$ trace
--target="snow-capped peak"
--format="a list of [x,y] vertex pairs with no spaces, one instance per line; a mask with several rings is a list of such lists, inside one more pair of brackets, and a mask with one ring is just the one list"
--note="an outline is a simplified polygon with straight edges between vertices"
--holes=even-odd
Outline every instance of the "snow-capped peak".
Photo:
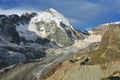
[[60,22],[60,21],[69,26],[70,24],[68,20],[61,14],[59,12],[52,8],[49,9],[45,12],[50,13],[51,13],[52,16],[57,18],[59,22]]
[[[38,12],[37,16],[33,17],[30,22],[28,29],[29,30],[34,32],[39,35],[41,35],[41,37],[45,37],[48,36],[48,32],[47,34],[45,30],[45,27],[41,27],[46,25],[46,24],[50,24],[51,23],[55,25],[57,26],[55,27],[59,27],[62,31],[63,30],[65,29],[61,26],[60,25],[61,22],[67,26],[68,26],[72,29],[74,29],[70,24],[69,22],[64,16],[54,9],[51,8],[45,11],[39,12]],[[42,24],[39,26],[42,26],[38,28],[43,32],[40,33],[40,30],[39,33],[37,29],[38,29],[37,25],[35,24],[39,24],[40,23]],[[53,32],[52,30],[51,32]]]

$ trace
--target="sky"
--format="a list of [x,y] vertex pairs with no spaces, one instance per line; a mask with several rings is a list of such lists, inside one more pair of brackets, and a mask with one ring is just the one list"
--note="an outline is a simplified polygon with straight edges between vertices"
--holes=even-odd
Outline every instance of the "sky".
[[76,29],[87,30],[91,29],[101,24],[112,22],[120,21],[120,0],[0,0],[0,14],[7,14],[5,15],[12,14],[21,14],[27,12],[36,12],[43,11],[50,8],[54,8],[55,9],[66,17],[70,22]]

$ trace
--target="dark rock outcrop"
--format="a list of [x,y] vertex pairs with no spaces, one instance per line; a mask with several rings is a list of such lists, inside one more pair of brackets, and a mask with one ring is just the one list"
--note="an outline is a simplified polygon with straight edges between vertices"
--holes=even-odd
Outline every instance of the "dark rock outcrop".
[[35,16],[36,14],[37,13],[32,13],[30,14],[26,13],[21,16],[21,17],[15,14],[9,15],[8,16],[4,15],[0,15],[0,40],[3,41],[12,42],[13,43],[20,44],[20,37],[18,31],[17,32],[16,27],[20,25],[21,24],[28,24],[31,18]]
[[18,46],[20,47],[14,46],[15,47],[9,46],[3,46],[5,47],[1,46],[0,47],[0,66],[1,64],[0,68],[4,68],[6,66],[12,65],[13,64],[26,62],[33,61],[36,59],[39,59],[46,56],[45,52],[39,49],[40,48],[26,47],[22,47]]
[[20,37],[18,33],[15,28],[15,26],[9,24],[3,23],[1,23],[0,26],[0,38],[2,41],[6,41],[18,44],[20,44]]

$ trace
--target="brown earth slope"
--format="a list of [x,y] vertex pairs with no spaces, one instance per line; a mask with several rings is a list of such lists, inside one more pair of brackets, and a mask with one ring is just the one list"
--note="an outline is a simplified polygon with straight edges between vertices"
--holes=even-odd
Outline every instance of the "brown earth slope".
[[113,79],[107,77],[111,75],[112,75],[116,72],[120,72],[120,24],[118,24],[113,26],[112,25],[110,26],[109,27],[105,32],[103,36],[99,46],[98,47],[98,43],[91,44],[91,45],[77,53],[73,55],[67,60],[58,65],[57,63],[46,75],[44,79],[45,80],[111,80]]
[[120,24],[119,24],[115,26],[110,26],[109,28],[104,34],[102,38],[102,40],[100,44],[99,49],[93,52],[94,53],[90,58],[90,62],[94,64],[106,62],[106,63],[110,62],[117,61],[120,59]]

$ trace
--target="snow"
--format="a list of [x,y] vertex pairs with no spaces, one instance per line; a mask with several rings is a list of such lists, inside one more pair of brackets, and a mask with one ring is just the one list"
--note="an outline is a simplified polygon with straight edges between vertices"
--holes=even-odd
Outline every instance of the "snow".
[[36,34],[41,36],[42,37],[46,37],[47,35],[46,31],[44,30],[46,29],[41,30],[44,32],[39,33],[38,29],[37,31],[37,27],[36,23],[42,22],[46,23],[44,24],[50,23],[54,21],[61,30],[64,30],[64,28],[60,26],[60,22],[62,22],[66,25],[71,27],[71,29],[73,29],[74,31],[74,29],[70,24],[68,20],[62,15],[54,9],[51,8],[47,10],[42,12],[38,12],[38,14],[34,17],[32,18],[29,25],[28,30],[35,32]]
[[[74,44],[72,46],[61,48],[57,48],[53,49],[55,48],[50,48],[46,50],[47,55],[53,55],[51,56],[56,55],[57,59],[56,57],[53,61],[46,64],[43,64],[41,67],[41,65],[32,73],[39,79],[41,75],[42,75],[46,68],[47,69],[51,68],[52,65],[56,63],[62,62],[63,61],[70,55],[74,54],[82,49],[87,47],[92,43],[96,42],[100,42],[101,40],[101,36],[100,35],[96,35],[92,34],[93,35],[87,36],[89,37],[83,40],[76,40]],[[58,58],[57,55],[60,55]]]
[[23,24],[25,25],[21,24],[20,25],[16,27],[16,29],[21,37],[23,37],[27,40],[31,40],[35,41],[37,39],[37,35],[33,32],[30,31],[26,28],[28,28],[28,24]]
[[[83,40],[75,40],[74,44],[70,46],[61,48],[54,49],[53,47],[51,50],[51,48],[47,50],[48,55],[50,51],[53,51],[53,54],[58,55],[58,54],[62,54],[69,55],[78,51],[87,47],[92,43],[96,42],[100,42],[102,37],[103,36],[99,35],[92,34]],[[51,54],[51,53],[50,52],[50,54]]]
[[83,40],[76,40],[75,42],[71,47],[78,49],[82,49],[86,47],[88,47],[88,45],[90,45],[92,43],[96,42],[100,42],[102,37],[103,36],[99,35],[92,34]]
[[103,24],[104,25],[115,24],[120,24],[120,21],[116,22],[112,22]]
[[49,9],[52,15],[53,16],[57,18],[56,21],[58,18],[58,22],[62,22],[67,25],[69,26],[70,24],[66,18],[54,9],[51,8]]
[[82,41],[83,42],[85,42],[83,43],[88,45],[95,42],[100,42],[102,37],[101,35],[93,35],[95,34],[89,36],[89,37]]
[[46,37],[47,35],[46,30],[45,32],[45,27],[42,27],[39,29],[43,31],[39,31],[39,33],[42,37]]
[[93,31],[88,31],[89,34],[93,34]]

